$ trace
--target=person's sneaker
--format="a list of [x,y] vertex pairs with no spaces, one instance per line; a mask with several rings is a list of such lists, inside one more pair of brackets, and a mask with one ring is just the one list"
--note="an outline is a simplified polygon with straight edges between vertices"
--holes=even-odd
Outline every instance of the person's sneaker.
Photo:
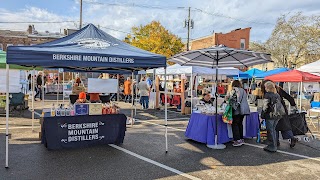
[[241,140],[237,140],[236,142],[235,140],[233,144],[231,144],[235,147],[238,147],[243,145],[242,141]]
[[291,139],[290,148],[296,147],[295,146],[296,144],[298,140],[296,140],[298,139],[294,137],[292,138]]
[[244,142],[245,143],[244,139],[240,139],[243,145]]

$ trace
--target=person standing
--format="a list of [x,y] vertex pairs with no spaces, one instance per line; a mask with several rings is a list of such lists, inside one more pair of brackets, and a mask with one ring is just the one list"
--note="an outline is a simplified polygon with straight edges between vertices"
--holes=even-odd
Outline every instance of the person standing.
[[34,97],[35,102],[36,100],[36,98],[39,94],[40,96],[40,100],[42,100],[42,74],[40,71],[36,79],[36,93]]
[[[277,146],[280,146],[279,135],[279,131],[281,131],[282,137],[284,139],[291,139],[290,146],[291,148],[295,147],[296,144],[298,140],[294,136],[293,132],[292,131],[291,124],[288,117],[288,110],[284,101],[285,98],[288,102],[289,102],[291,106],[296,106],[295,100],[279,86],[275,85],[276,90],[279,95],[280,95],[281,99],[281,103],[283,106],[286,113],[279,121],[276,128],[277,140]],[[262,94],[265,94],[265,83],[269,82],[273,82],[269,80],[266,80],[261,83],[261,90]]]
[[131,98],[132,85],[130,77],[127,77],[127,79],[124,83],[124,92],[125,98],[124,100],[127,104],[127,102],[131,102],[130,101],[132,97]]
[[[274,82],[269,81],[264,84],[265,90],[264,98],[263,101],[263,105],[261,114],[261,118],[264,118],[266,121],[267,135],[267,139],[269,143],[264,149],[266,151],[272,152],[276,152],[277,150],[277,138],[276,127],[281,117],[277,116],[276,117],[274,112],[278,112],[280,110],[279,107],[274,106],[277,105],[281,100],[281,96],[277,93]],[[281,106],[283,105],[280,102]]]
[[229,95],[226,96],[226,99],[230,99],[230,104],[232,107],[232,116],[233,120],[232,125],[233,139],[234,141],[233,146],[237,147],[238,146],[242,146],[244,142],[243,133],[243,120],[245,115],[250,115],[250,110],[249,105],[247,101],[247,95],[245,91],[242,87],[242,83],[238,80],[236,80],[232,82],[232,89]]
[[149,106],[149,96],[150,88],[146,81],[146,79],[144,76],[141,81],[140,83],[139,81],[138,88],[140,92],[140,100],[142,104],[142,108],[144,109],[148,109],[149,108],[148,104]]

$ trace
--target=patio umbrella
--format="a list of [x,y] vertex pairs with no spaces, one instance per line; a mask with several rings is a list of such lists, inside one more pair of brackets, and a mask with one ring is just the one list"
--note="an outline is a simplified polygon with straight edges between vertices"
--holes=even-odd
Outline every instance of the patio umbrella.
[[[175,55],[168,60],[170,61],[179,64],[183,66],[200,66],[214,68],[216,69],[216,84],[218,81],[217,75],[218,73],[218,68],[225,67],[246,67],[264,63],[273,62],[271,59],[269,54],[261,53],[252,51],[229,48],[221,45],[220,46],[202,49],[190,51],[183,52],[179,54]],[[206,145],[210,148],[217,149],[224,149],[226,145],[218,144],[218,138],[217,134],[218,124],[218,114],[216,113],[216,118],[215,139],[215,145]],[[215,96],[216,98],[216,111],[217,113],[217,106],[218,108],[217,101],[217,85],[216,87],[216,92]]]

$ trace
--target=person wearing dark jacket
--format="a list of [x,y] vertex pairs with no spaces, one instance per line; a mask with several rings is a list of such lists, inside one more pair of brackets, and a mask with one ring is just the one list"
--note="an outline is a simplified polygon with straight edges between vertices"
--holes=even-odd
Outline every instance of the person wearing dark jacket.
[[280,95],[276,92],[275,84],[269,81],[264,84],[265,90],[263,102],[262,112],[261,113],[261,117],[265,119],[266,121],[267,135],[267,139],[269,143],[264,149],[266,151],[272,152],[276,152],[277,150],[277,140],[276,127],[279,121],[280,120],[271,116],[271,112],[273,111],[272,104],[274,104],[281,99]]
[[35,101],[37,100],[35,99],[38,95],[39,93],[40,97],[40,100],[42,100],[42,88],[41,90],[42,84],[42,75],[43,74],[39,73],[36,80],[36,93],[34,97]]
[[[290,147],[293,148],[296,144],[297,140],[298,139],[294,137],[291,127],[291,124],[289,120],[288,115],[289,113],[284,100],[285,99],[289,102],[291,106],[296,106],[296,104],[293,98],[287,93],[279,86],[275,85],[277,92],[280,96],[281,98],[281,102],[285,110],[286,114],[282,119],[280,119],[278,123],[276,128],[277,132],[277,146],[280,146],[279,136],[279,132],[280,130],[283,138],[284,139],[291,139]],[[268,82],[273,82],[269,80],[268,80],[261,82],[261,90],[264,95],[265,91],[265,83]]]

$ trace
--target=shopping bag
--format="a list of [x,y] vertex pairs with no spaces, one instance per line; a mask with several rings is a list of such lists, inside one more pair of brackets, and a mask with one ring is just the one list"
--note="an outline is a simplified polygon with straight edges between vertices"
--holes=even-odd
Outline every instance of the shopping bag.
[[223,122],[228,124],[232,124],[233,119],[232,118],[232,107],[228,104],[226,107],[222,117]]

